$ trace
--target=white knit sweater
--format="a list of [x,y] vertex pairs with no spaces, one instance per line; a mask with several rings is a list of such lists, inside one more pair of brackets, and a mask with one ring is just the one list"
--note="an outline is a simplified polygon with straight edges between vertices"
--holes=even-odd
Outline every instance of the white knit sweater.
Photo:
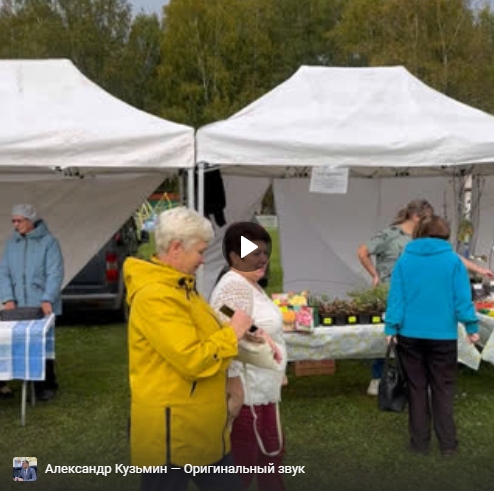
[[253,365],[245,365],[235,360],[231,363],[228,375],[232,377],[240,376],[244,387],[245,397],[244,403],[248,405],[258,405],[279,402],[281,398],[281,386],[287,364],[287,354],[283,334],[281,313],[262,289],[258,289],[242,276],[234,271],[230,271],[223,276],[216,286],[211,295],[211,305],[218,312],[222,322],[229,320],[218,311],[224,304],[235,310],[240,309],[253,318],[255,325],[265,331],[274,341],[282,353],[282,358],[278,371],[261,368]]

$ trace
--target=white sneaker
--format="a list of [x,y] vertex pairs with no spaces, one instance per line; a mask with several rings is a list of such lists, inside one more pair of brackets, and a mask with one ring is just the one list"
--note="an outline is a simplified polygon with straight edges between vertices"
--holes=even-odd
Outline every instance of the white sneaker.
[[378,395],[380,379],[372,379],[367,390],[367,394],[371,396],[376,396]]

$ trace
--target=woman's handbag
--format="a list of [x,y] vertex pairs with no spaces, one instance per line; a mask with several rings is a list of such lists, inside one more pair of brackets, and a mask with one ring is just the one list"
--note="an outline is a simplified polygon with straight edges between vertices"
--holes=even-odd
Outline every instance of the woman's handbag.
[[[274,354],[269,344],[265,342],[259,343],[251,341],[247,339],[241,339],[238,343],[238,354],[236,359],[241,362],[257,366],[263,368],[275,370],[279,369],[279,364],[274,358]],[[220,312],[228,318],[231,318],[234,314],[234,310],[224,304],[220,309]],[[251,327],[251,333],[258,329],[255,325],[253,331]]]
[[[398,351],[395,342],[391,341],[388,345],[383,372],[379,385],[378,400],[379,409],[383,411],[401,412],[405,409],[408,399],[408,391],[406,378],[402,366]],[[393,352],[394,358],[390,357]]]
[[256,343],[244,339],[239,341],[238,346],[238,356],[235,358],[241,362],[272,370],[279,370],[279,363],[274,359],[274,355],[272,350],[268,343],[265,342],[261,343]]

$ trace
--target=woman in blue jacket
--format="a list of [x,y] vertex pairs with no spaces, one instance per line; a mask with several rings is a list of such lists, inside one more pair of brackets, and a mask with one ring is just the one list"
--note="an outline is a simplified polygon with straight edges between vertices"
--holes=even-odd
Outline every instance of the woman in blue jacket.
[[[34,206],[27,204],[20,204],[12,207],[12,222],[14,229],[13,234],[7,243],[0,264],[0,298],[4,309],[14,309],[18,307],[30,307],[39,306],[45,315],[56,314],[61,314],[61,291],[64,272],[62,253],[58,241],[49,231],[43,220],[37,219],[36,210]],[[52,398],[57,387],[52,360],[47,360],[46,383],[41,382],[36,384],[37,399],[48,400]],[[4,395],[8,395],[9,391],[4,385],[0,390]]]
[[[388,337],[388,342],[397,342],[398,351],[408,380],[409,400],[409,426],[411,450],[420,453],[428,453],[431,436],[431,419],[443,455],[454,455],[457,451],[456,429],[454,419],[454,397],[457,362],[457,344],[458,322],[464,323],[470,342],[478,341],[478,321],[472,300],[468,273],[460,258],[453,250],[448,240],[450,233],[449,227],[445,220],[437,216],[429,216],[421,219],[414,230],[413,239],[407,246],[395,265],[392,275],[385,322],[385,333]],[[431,396],[429,401],[429,388]]]

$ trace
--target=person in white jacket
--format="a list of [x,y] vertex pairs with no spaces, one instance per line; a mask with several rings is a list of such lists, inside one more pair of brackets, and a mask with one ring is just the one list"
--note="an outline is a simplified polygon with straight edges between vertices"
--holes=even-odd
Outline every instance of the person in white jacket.
[[[230,365],[227,391],[229,399],[229,408],[230,418],[233,422],[231,436],[232,452],[235,464],[248,467],[274,465],[276,473],[260,473],[256,475],[259,491],[285,491],[283,475],[277,472],[282,463],[284,452],[284,441],[280,421],[278,404],[281,399],[281,389],[285,376],[287,357],[283,334],[281,313],[257,282],[265,275],[268,257],[265,252],[271,245],[270,235],[258,226],[246,222],[240,226],[235,224],[235,232],[231,238],[226,232],[224,244],[224,251],[231,269],[220,278],[212,293],[211,304],[221,317],[220,309],[224,304],[234,310],[241,309],[251,317],[261,332],[255,333],[272,347],[275,357],[279,362],[274,370],[234,361]],[[241,260],[240,253],[240,238],[236,235],[241,235],[257,245],[258,249]],[[241,475],[245,490],[250,485],[255,473],[245,473]],[[248,266],[248,261],[258,261],[259,268]],[[227,321],[223,315],[222,320]]]

